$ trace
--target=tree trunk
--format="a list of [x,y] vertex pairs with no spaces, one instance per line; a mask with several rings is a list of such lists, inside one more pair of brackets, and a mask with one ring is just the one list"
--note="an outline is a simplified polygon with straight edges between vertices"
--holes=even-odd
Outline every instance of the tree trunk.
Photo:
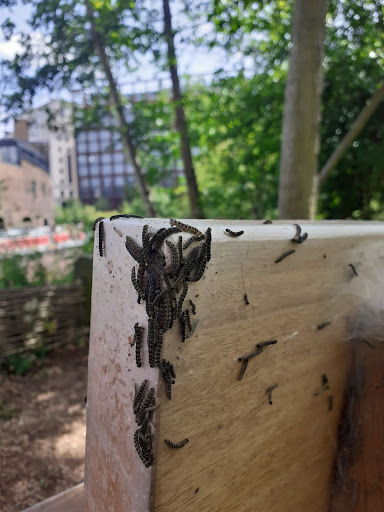
[[90,23],[90,29],[92,44],[99,59],[103,70],[109,84],[110,94],[121,132],[123,147],[128,156],[133,167],[137,187],[141,197],[148,217],[156,217],[156,211],[149,197],[149,192],[143,171],[139,163],[134,143],[131,134],[130,126],[126,119],[122,99],[116,82],[112,73],[108,57],[105,50],[101,36],[97,31],[96,25],[94,21],[94,10],[89,0],[85,0],[87,12],[87,16]]
[[203,214],[199,202],[199,194],[195,172],[193,164],[187,125],[183,104],[183,99],[178,74],[177,60],[174,41],[174,35],[172,27],[172,20],[169,0],[163,0],[164,24],[164,34],[166,39],[168,51],[167,52],[168,63],[172,82],[173,95],[173,99],[175,106],[175,110],[176,128],[180,135],[181,145],[181,152],[188,189],[191,214],[192,218],[202,218]]
[[325,20],[327,9],[327,0],[296,0],[294,10],[292,37],[293,44],[291,54],[285,96],[281,149],[279,193],[279,218],[299,218],[306,219],[314,216],[317,192],[316,187],[317,159],[319,148],[319,117],[322,83],[322,67],[324,52],[325,26]]
[[365,106],[356,119],[345,136],[344,137],[325,164],[318,175],[318,185],[321,186],[324,182],[333,168],[335,167],[348,148],[354,141],[365,126],[369,119],[375,111],[380,103],[384,98],[384,84],[382,84],[380,88],[376,90],[372,97],[367,101]]

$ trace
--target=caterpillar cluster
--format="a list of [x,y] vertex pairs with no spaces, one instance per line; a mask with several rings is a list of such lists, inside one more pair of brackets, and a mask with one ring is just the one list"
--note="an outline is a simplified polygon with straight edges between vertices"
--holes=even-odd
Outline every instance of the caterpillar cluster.
[[135,420],[139,427],[135,432],[134,437],[134,441],[135,449],[146,468],[153,464],[155,458],[152,451],[152,442],[154,437],[150,423],[154,410],[158,405],[155,398],[155,392],[154,388],[150,388],[148,392],[146,392],[148,381],[144,380],[140,386],[136,391],[133,403],[133,411],[135,415]]

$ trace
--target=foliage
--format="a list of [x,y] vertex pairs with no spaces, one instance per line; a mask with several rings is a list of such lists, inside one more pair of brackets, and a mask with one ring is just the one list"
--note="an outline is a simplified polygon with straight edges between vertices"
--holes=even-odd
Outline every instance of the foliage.
[[27,371],[31,368],[33,364],[37,357],[32,353],[27,354],[18,354],[10,356],[6,358],[4,364],[4,368],[10,373],[19,376],[25,375]]
[[[208,49],[219,47],[235,62],[230,75],[223,73],[224,63],[211,84],[187,85],[184,101],[194,153],[194,161],[206,217],[260,218],[276,214],[281,125],[291,28],[293,0],[265,0],[232,2],[221,0],[200,0],[186,6],[184,18],[180,16],[178,38]],[[381,80],[384,61],[384,27],[382,4],[376,0],[330,0],[328,13],[319,169],[325,163]],[[23,49],[18,58],[7,64],[8,74],[4,81],[12,94],[4,96],[5,104],[14,111],[23,105],[22,100],[33,96],[39,88],[55,88],[59,84],[79,84],[90,93],[90,107],[77,114],[89,125],[100,125],[107,112],[108,89],[100,74],[97,59],[88,42],[88,31],[83,3],[72,0],[33,0],[34,17],[31,27],[46,34],[46,43],[36,50],[32,40],[26,34],[22,42]],[[383,218],[384,188],[382,165],[384,154],[383,136],[384,106],[381,105],[355,143],[348,151],[321,189],[319,199],[319,218]],[[133,137],[151,189],[151,195],[160,216],[186,216],[188,212],[186,184],[180,173],[180,140],[174,129],[173,111],[168,92],[161,90],[155,101],[141,101],[134,105]],[[112,64],[135,70],[140,55],[153,55],[161,67],[165,65],[159,22],[159,3],[101,0],[92,2]],[[94,218],[113,214],[74,202],[56,211],[57,222],[81,222],[89,233]],[[119,210],[124,213],[141,214],[143,210],[137,191],[127,188],[126,199]],[[209,23],[212,31],[184,37],[186,29],[191,35],[200,23]],[[87,249],[91,250],[94,241],[90,239]],[[11,32],[12,26],[7,22],[4,27]],[[169,170],[177,171],[171,177]]]
[[[323,95],[323,111],[321,128],[322,138],[322,146],[319,161],[321,167],[342,139],[357,116],[378,85],[383,80],[384,50],[384,27],[382,7],[376,1],[354,0],[356,1],[331,2],[327,33],[325,81]],[[373,115],[364,129],[326,181],[320,192],[319,201],[320,213],[323,218],[343,218],[368,219],[382,218],[384,214],[384,176],[383,172],[384,152],[384,107],[383,102]]]
[[247,79],[241,72],[238,76],[217,80],[209,90],[201,86],[197,91],[191,90],[188,96],[188,113],[194,146],[201,148],[195,157],[197,170],[202,189],[205,210],[208,217],[239,218],[260,218],[273,215],[277,199],[278,168],[283,90],[281,79],[285,72],[279,69],[274,75],[266,74]]
[[0,288],[18,288],[29,285],[32,286],[43,286],[47,280],[47,272],[41,261],[42,257],[41,253],[35,253],[30,255],[16,255],[0,259]]

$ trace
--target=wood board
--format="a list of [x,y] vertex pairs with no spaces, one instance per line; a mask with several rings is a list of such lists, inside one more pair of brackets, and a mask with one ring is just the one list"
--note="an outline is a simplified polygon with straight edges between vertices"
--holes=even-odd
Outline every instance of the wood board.
[[[93,511],[234,511],[343,511],[348,502],[351,510],[363,510],[366,500],[383,500],[379,479],[382,470],[377,441],[383,433],[382,419],[377,422],[372,413],[377,410],[384,377],[382,373],[382,278],[384,262],[384,225],[379,223],[340,223],[336,222],[300,223],[309,236],[302,245],[290,242],[296,231],[292,223],[282,222],[267,225],[254,221],[189,221],[200,229],[212,228],[212,258],[201,281],[190,285],[187,297],[195,302],[200,322],[194,336],[181,344],[179,328],[175,327],[164,336],[163,355],[175,365],[177,377],[172,400],[168,400],[157,368],[136,368],[134,352],[130,347],[135,322],[146,325],[145,306],[138,305],[130,277],[133,260],[123,245],[127,234],[140,242],[143,225],[147,222],[154,230],[169,226],[168,220],[119,219],[105,222],[105,256],[99,257],[96,237],[94,261],[87,424],[86,477],[86,511]],[[136,427],[132,410],[135,382],[140,383],[146,377],[156,389],[160,405],[155,416],[156,463],[148,469],[144,467],[134,448],[133,435]],[[237,380],[241,365],[238,357],[253,350],[257,342],[274,338],[279,342],[250,361],[243,380]],[[165,437],[178,442],[187,437],[190,441],[183,449],[173,450],[164,443]],[[233,239],[224,233],[225,228],[245,230],[242,236]],[[354,403],[350,405],[344,391],[359,389]],[[293,247],[297,251],[277,264],[276,258]],[[346,440],[343,425],[351,428],[355,435]],[[276,384],[270,406],[266,389]],[[323,375],[327,377],[329,389],[322,389]],[[332,322],[326,328],[317,329],[322,322]],[[340,451],[354,454],[349,457],[340,456]],[[357,373],[356,359],[362,362]],[[371,375],[368,380],[357,375]]]

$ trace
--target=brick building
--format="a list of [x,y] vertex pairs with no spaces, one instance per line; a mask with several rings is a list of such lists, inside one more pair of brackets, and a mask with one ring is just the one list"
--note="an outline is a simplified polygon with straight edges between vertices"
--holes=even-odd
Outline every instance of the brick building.
[[54,219],[51,178],[49,174],[48,159],[34,147],[24,141],[12,139],[0,140],[0,228],[5,229],[24,226],[34,226],[53,225]]

